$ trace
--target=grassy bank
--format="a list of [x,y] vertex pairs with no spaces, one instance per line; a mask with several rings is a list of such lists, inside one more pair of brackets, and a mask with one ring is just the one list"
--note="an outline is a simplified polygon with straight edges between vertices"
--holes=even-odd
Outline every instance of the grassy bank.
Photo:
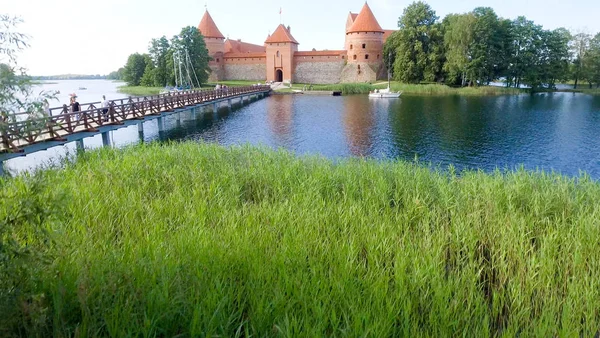
[[156,87],[134,86],[119,86],[118,88],[118,92],[121,93],[128,95],[135,96],[147,96],[156,95],[160,93],[160,91],[164,89],[163,87]]
[[0,332],[0,336],[307,336],[422,336],[593,337],[600,327],[600,222],[600,185],[583,176],[580,180],[522,171],[502,174],[435,172],[415,164],[349,160],[335,164],[322,158],[296,158],[292,154],[245,147],[225,149],[218,146],[186,143],[177,145],[145,145],[120,150],[103,149],[84,154],[76,163],[66,165],[65,170],[40,172],[37,176],[0,181],[0,251]]
[[[392,90],[396,91],[400,91],[405,95],[426,95],[430,96],[443,95],[480,96],[505,95],[516,95],[525,92],[519,89],[488,86],[457,88],[453,88],[445,85],[433,84],[407,84],[396,82],[392,82]],[[375,85],[364,83],[355,83],[352,84],[312,85],[312,90],[337,91],[341,91],[344,95],[357,94],[366,94],[376,89],[382,89],[387,87],[387,83],[380,83]],[[309,85],[299,84],[293,84],[292,89],[283,89],[282,91],[292,92],[295,89],[300,90]]]

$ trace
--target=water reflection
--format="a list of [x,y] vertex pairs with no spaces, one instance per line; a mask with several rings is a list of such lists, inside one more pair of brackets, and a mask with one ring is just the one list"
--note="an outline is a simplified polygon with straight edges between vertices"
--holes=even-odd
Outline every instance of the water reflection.
[[[275,95],[247,106],[235,105],[232,110],[224,106],[215,113],[210,107],[192,112],[182,112],[179,122],[176,117],[165,118],[165,131],[159,133],[156,121],[145,122],[142,136],[136,126],[112,132],[116,146],[134,143],[140,137],[145,142],[160,140],[197,140],[228,145],[249,143],[277,148],[282,147],[300,154],[318,154],[331,158],[354,156],[380,158],[398,158],[412,160],[416,156],[422,161],[445,166],[452,164],[459,168],[477,168],[490,171],[499,168],[513,168],[522,165],[529,169],[555,170],[570,175],[578,175],[580,170],[587,171],[594,179],[600,177],[600,97],[569,93],[547,93],[532,95],[489,97],[417,97],[405,96],[397,100],[374,100],[362,95],[342,97],[291,95]],[[12,166],[32,167],[38,162],[35,155],[9,161]],[[87,142],[94,147],[102,144],[98,137]],[[53,150],[46,152],[41,158],[53,157]]]
[[[350,152],[353,156],[362,157],[371,155],[371,152],[374,140],[373,141],[374,116],[376,109],[382,109],[386,110],[387,106],[382,106],[372,109],[370,102],[359,96],[352,96],[343,101],[344,111],[343,118],[345,129],[346,139],[348,143],[348,147]],[[386,103],[390,101],[383,101]]]

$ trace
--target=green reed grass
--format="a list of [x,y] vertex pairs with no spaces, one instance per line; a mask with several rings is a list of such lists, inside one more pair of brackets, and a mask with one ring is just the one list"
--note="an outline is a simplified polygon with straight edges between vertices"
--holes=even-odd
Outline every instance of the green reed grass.
[[[585,175],[575,179],[552,174],[522,170],[500,173],[433,171],[417,163],[375,161],[356,159],[334,163],[320,157],[297,157],[287,152],[245,147],[224,148],[214,145],[184,143],[168,145],[142,145],[121,150],[103,149],[86,153],[60,170],[45,170],[34,175],[1,180],[0,219],[5,230],[0,238],[38,251],[44,258],[0,289],[0,309],[12,299],[11,316],[0,316],[0,336],[247,336],[355,336],[378,337],[398,336],[547,337],[594,337],[600,328],[600,185]],[[29,226],[10,227],[17,214],[30,214]],[[0,275],[18,264],[6,254],[0,264]],[[33,226],[48,229],[48,236],[34,235]],[[41,221],[34,216],[39,213],[46,215]]]

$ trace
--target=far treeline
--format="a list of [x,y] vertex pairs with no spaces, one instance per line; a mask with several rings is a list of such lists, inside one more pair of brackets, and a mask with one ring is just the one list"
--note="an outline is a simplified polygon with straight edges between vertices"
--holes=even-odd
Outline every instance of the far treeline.
[[594,36],[587,33],[574,34],[563,28],[547,30],[522,16],[513,20],[501,18],[490,7],[479,7],[470,12],[461,14],[450,14],[440,21],[434,10],[426,2],[414,2],[405,9],[398,22],[399,30],[389,37],[384,47],[385,64],[393,64],[392,71],[394,80],[408,83],[435,82],[458,86],[471,86],[484,85],[496,80],[505,81],[507,87],[519,87],[523,85],[536,89],[555,89],[557,83],[573,81],[576,89],[580,83],[585,83],[591,88],[600,86],[600,32]]
[[117,71],[110,74],[108,77],[124,81],[130,86],[138,86],[157,87],[172,86],[176,84],[175,73],[176,60],[175,56],[179,55],[183,63],[188,54],[193,69],[189,69],[194,79],[201,83],[205,83],[208,79],[210,70],[208,64],[210,58],[206,46],[204,39],[196,27],[191,26],[182,28],[180,34],[173,36],[170,41],[164,36],[157,39],[152,39],[149,45],[148,53],[144,54],[135,53],[130,55],[125,66]]

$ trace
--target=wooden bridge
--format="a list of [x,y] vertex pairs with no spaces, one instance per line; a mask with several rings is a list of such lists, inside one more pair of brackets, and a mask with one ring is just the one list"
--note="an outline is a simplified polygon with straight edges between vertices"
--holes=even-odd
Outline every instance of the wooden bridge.
[[196,90],[175,92],[153,96],[139,97],[132,97],[109,101],[108,109],[101,107],[101,102],[97,102],[81,104],[82,109],[78,112],[71,112],[69,105],[50,109],[50,116],[32,118],[28,113],[16,114],[16,121],[0,120],[0,168],[5,160],[75,141],[79,149],[83,147],[83,139],[102,133],[104,146],[109,144],[108,132],[117,129],[136,124],[141,128],[144,121],[158,119],[159,131],[164,131],[163,118],[169,115],[194,108],[212,105],[215,112],[222,102],[228,102],[230,107],[233,100],[238,99],[243,103],[247,98],[256,97],[263,97],[269,94],[271,90],[270,86],[258,85],[259,86],[234,87],[218,90]]

